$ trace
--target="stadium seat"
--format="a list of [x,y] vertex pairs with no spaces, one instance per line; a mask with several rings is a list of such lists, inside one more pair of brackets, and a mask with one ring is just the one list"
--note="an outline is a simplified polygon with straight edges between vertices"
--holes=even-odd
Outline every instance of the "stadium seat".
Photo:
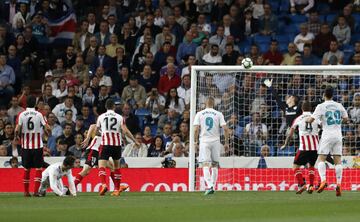
[[237,126],[236,127],[234,133],[234,135],[240,138],[241,138],[244,130],[244,127],[243,127],[239,125]]
[[355,22],[356,24],[360,22],[360,14],[352,14],[353,18],[354,16]]
[[153,124],[151,125],[150,126],[151,130],[151,134],[152,136],[156,136],[157,134],[158,127],[157,124]]
[[269,0],[268,3],[271,7],[272,11],[272,12],[276,14],[278,12],[280,5],[280,1],[276,0]]
[[290,5],[289,0],[281,0],[280,6],[279,9],[280,13],[289,13],[290,7]]
[[318,17],[321,23],[327,22],[326,21],[326,15],[319,15]]
[[135,115],[138,117],[139,121],[139,126],[141,129],[142,131],[144,127],[144,121],[145,117],[151,114],[149,110],[143,108],[139,108],[141,109],[137,109],[135,112]]
[[327,14],[326,19],[327,23],[331,25],[331,24],[335,19],[337,16],[336,14]]
[[281,43],[280,45],[279,43],[278,49],[280,52],[285,53],[288,51],[288,44]]
[[260,43],[258,44],[260,52],[263,53],[267,52],[269,49],[270,43]]
[[351,37],[351,39],[350,44],[354,44],[358,41],[360,41],[360,34],[353,34]]
[[279,148],[277,151],[277,156],[294,156],[295,154],[295,147],[293,146],[289,146],[291,147],[286,147],[286,148],[282,150]]
[[279,44],[282,43],[288,44],[290,41],[289,36],[287,35],[276,35],[274,39],[277,41],[278,41]]
[[291,21],[294,23],[303,23],[307,21],[307,17],[303,15],[294,15],[290,16]]
[[253,40],[255,44],[259,44],[268,43],[268,45],[271,41],[271,37],[269,36],[259,35],[255,35],[253,38]]
[[327,14],[330,10],[329,5],[327,3],[319,2],[318,0],[317,5],[317,11],[321,14]]

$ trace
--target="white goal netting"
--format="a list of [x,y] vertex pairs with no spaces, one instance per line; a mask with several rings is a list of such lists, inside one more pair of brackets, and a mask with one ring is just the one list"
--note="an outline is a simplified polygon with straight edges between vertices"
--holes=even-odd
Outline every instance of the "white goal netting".
[[[289,128],[295,118],[301,114],[301,102],[305,100],[310,101],[314,110],[316,105],[322,102],[322,94],[325,87],[331,85],[335,90],[334,100],[342,103],[347,110],[351,120],[350,124],[343,125],[343,134],[344,138],[343,147],[344,183],[344,189],[360,189],[360,174],[357,168],[360,162],[358,158],[360,151],[360,67],[350,66],[264,66],[255,66],[247,71],[241,67],[203,66],[197,66],[192,69],[192,96],[191,113],[193,118],[195,113],[205,108],[205,100],[210,96],[215,97],[215,109],[223,113],[231,133],[229,150],[222,149],[218,182],[215,188],[219,190],[290,190],[297,189],[292,170],[293,159],[299,145],[299,139],[296,133],[284,149],[279,149],[283,144]],[[190,150],[189,186],[191,190],[205,190],[205,185],[201,170],[198,167],[197,160],[198,152],[191,143]],[[333,171],[329,169],[328,174],[330,184],[335,182]],[[272,79],[272,86],[268,87],[263,83],[267,79]],[[303,175],[307,180],[307,170],[303,168]],[[193,137],[193,126],[191,126],[191,136]],[[327,166],[332,167],[331,159]],[[194,138],[190,139],[192,144]]]

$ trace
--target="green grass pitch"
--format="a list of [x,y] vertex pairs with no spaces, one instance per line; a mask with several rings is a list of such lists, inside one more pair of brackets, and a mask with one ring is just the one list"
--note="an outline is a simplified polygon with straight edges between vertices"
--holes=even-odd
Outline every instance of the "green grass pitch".
[[309,222],[314,221],[339,222],[360,221],[360,192],[344,192],[342,197],[336,197],[334,191],[325,191],[320,194],[315,193],[311,195],[304,193],[298,196],[293,192],[267,192],[218,192],[208,197],[199,192],[191,193],[124,193],[119,197],[106,196],[101,197],[94,193],[79,193],[77,198],[67,197],[60,198],[50,194],[43,198],[24,198],[20,193],[14,194],[0,193],[0,221],[6,222],[13,221],[49,222],[94,221],[101,222],[105,221],[158,222],[162,221],[173,222],[197,222],[201,221],[210,222],[230,222],[245,221],[249,222],[268,221],[284,222],[294,221]]

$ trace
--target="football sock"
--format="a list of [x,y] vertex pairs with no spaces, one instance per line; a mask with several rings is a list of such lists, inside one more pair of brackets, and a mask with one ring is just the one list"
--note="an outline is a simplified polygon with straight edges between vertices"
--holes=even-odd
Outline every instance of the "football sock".
[[24,169],[23,181],[24,187],[24,191],[25,193],[29,193],[30,176],[30,169]]
[[106,185],[106,171],[104,167],[100,167],[99,170],[99,176],[102,184],[105,185]]
[[339,164],[335,165],[336,178],[337,184],[337,185],[341,185],[342,177],[342,175],[343,169],[341,164]]
[[299,186],[302,186],[304,183],[303,177],[301,169],[297,168],[298,169],[294,169],[294,174],[296,178],[297,182]]
[[215,190],[216,181],[217,183],[218,173],[218,168],[216,167],[212,167],[211,170],[211,181],[214,188]]
[[42,169],[37,169],[35,170],[34,185],[34,193],[38,193],[39,191],[39,189],[41,182]]
[[74,179],[75,187],[82,181],[83,177],[82,175],[78,174],[77,173],[75,180]]
[[114,176],[113,180],[114,182],[114,188],[115,190],[119,190],[120,189],[120,185],[121,177],[120,169],[115,169],[114,174],[113,172]]
[[314,184],[315,175],[315,171],[314,167],[309,167],[308,171],[309,175],[309,182],[312,187]]
[[203,173],[204,177],[207,187],[208,188],[212,187],[211,178],[210,171],[209,167],[203,167]]
[[321,182],[326,181],[326,166],[325,162],[319,162],[318,166],[318,170],[321,181]]
[[115,186],[115,175],[114,177],[115,171],[112,171],[110,174],[110,176]]

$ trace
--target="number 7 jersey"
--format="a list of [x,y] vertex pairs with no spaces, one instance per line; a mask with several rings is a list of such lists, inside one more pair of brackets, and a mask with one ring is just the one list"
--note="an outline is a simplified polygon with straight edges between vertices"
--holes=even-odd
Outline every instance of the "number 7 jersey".
[[209,142],[220,141],[220,129],[221,127],[226,125],[223,114],[222,113],[211,108],[207,108],[197,113],[194,119],[194,123],[193,124],[194,126],[199,125],[200,127],[200,142],[204,142],[208,143]]
[[317,106],[312,116],[315,120],[320,120],[322,124],[323,129],[322,138],[335,138],[342,139],[341,124],[343,118],[348,118],[348,115],[343,105],[332,100],[328,100],[318,105]]
[[121,130],[122,125],[125,124],[122,116],[116,113],[112,110],[109,110],[105,113],[101,114],[98,118],[96,126],[101,129],[101,145],[120,146],[122,145],[122,141]]

